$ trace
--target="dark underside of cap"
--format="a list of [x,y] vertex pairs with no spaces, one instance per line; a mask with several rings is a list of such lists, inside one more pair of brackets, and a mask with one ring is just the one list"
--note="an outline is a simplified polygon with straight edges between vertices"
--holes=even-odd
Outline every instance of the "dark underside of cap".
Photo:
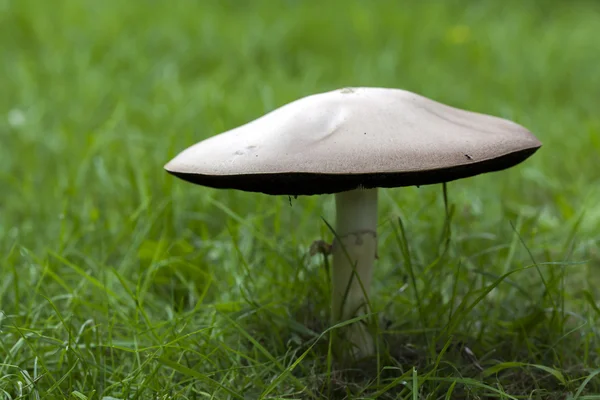
[[[355,174],[348,175],[340,174],[295,173],[227,175],[223,176],[183,173],[167,171],[179,178],[192,183],[204,186],[221,189],[233,189],[251,192],[259,192],[271,195],[307,195],[330,194],[361,188],[388,188],[408,186],[417,186],[442,183],[490,172],[506,169],[520,163],[536,152],[539,148],[529,148],[524,150],[507,154],[496,158],[482,161],[472,160],[470,163],[441,169],[398,172]],[[467,160],[471,157],[464,155]]]

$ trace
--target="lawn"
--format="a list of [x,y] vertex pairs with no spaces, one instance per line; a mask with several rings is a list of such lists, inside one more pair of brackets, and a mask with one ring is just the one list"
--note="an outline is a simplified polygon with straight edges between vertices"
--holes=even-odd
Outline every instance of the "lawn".
[[[330,399],[357,398],[400,399],[486,398],[593,399],[600,391],[600,3],[595,1],[508,0],[502,1],[422,1],[130,0],[0,0],[0,399],[168,399]],[[162,166],[181,150],[198,141],[244,123],[299,97],[348,86],[375,86],[405,88],[453,106],[511,119],[529,128],[544,144],[528,161],[512,169],[448,183],[446,205],[441,185],[380,190],[379,251],[371,300],[378,320],[379,356],[357,365],[342,365],[330,356],[331,338],[337,328],[329,326],[328,262],[321,256],[309,256],[312,241],[333,239],[325,221],[334,221],[333,195],[287,198],[193,186],[165,173]]]

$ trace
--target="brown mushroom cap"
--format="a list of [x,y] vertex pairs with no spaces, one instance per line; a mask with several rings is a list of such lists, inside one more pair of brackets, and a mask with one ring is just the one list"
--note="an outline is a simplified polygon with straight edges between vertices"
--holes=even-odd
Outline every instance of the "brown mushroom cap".
[[508,120],[454,108],[404,90],[377,88],[348,88],[305,97],[283,106],[247,124],[199,142],[180,153],[164,167],[168,172],[186,181],[214,188],[225,188],[284,195],[307,195],[333,193],[359,188],[394,187],[440,183],[508,168],[523,161],[542,146],[535,136],[522,126]]

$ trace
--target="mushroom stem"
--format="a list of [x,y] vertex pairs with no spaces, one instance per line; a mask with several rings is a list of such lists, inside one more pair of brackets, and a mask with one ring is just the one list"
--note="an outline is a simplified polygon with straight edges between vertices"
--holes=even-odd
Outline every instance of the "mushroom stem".
[[[376,257],[377,237],[377,189],[357,189],[336,194],[336,237],[332,249],[333,256],[332,275],[332,318],[334,323],[350,319],[369,312],[367,300],[370,286],[374,261]],[[372,336],[368,332],[366,324],[364,320],[344,328],[344,339],[354,345],[353,355],[359,357],[368,356],[374,354],[374,344]]]

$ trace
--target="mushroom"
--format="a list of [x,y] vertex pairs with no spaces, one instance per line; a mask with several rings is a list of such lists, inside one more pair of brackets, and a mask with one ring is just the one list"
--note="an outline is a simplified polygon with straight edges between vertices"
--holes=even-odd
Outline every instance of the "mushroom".
[[[336,211],[335,238],[331,251],[333,255],[331,309],[332,323],[344,321],[369,312],[368,297],[376,251],[377,235],[377,189],[441,183],[508,168],[525,160],[541,147],[541,143],[524,127],[505,119],[457,109],[404,90],[381,88],[345,88],[302,98],[279,108],[249,123],[199,142],[183,151],[164,166],[168,172],[186,181],[213,188],[232,189],[276,195],[310,195],[335,194]],[[374,340],[362,323],[355,323],[345,328],[345,339],[354,345],[353,356],[368,356],[374,353]]]

